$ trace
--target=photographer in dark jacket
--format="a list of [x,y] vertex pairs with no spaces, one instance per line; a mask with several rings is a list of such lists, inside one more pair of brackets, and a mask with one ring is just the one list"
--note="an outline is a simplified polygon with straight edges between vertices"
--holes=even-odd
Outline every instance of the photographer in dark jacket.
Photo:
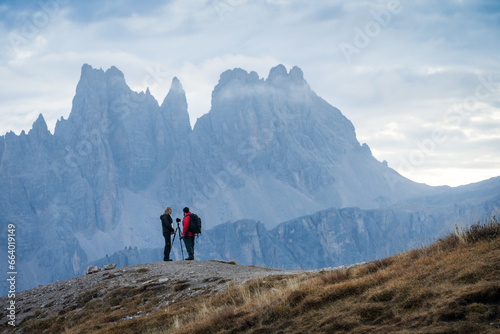
[[171,243],[171,234],[176,234],[176,232],[172,226],[173,221],[171,217],[172,209],[171,207],[167,207],[164,212],[160,217],[162,225],[162,229],[163,235],[165,239],[164,256],[164,261],[172,261],[172,259],[170,259]]

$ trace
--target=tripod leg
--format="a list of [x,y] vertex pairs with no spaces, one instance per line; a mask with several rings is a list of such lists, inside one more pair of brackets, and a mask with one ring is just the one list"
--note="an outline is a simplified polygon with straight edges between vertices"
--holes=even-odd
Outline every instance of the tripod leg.
[[181,249],[182,259],[183,260],[184,260],[183,249],[181,234],[180,234],[181,232],[179,227],[177,228],[177,232],[179,235],[179,240]]

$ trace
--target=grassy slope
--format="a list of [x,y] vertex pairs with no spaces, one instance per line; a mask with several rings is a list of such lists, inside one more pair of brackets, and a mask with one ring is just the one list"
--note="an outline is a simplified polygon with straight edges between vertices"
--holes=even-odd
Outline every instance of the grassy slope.
[[354,268],[295,278],[277,277],[271,281],[267,278],[251,282],[242,287],[235,287],[204,302],[202,309],[211,310],[210,314],[201,314],[195,323],[183,325],[175,333],[235,333],[239,332],[272,333],[439,333],[500,333],[500,228],[496,220],[482,226],[477,225],[459,234],[451,235],[426,248],[416,250]]
[[[28,323],[26,328],[37,329],[47,328],[52,333],[62,332],[69,333],[258,333],[500,333],[500,224],[494,220],[485,225],[475,225],[471,229],[446,237],[427,247],[348,269],[311,274],[273,276],[250,281],[242,285],[233,284],[224,292],[214,295],[203,294],[173,303],[167,308],[156,308],[155,294],[131,288],[111,294],[102,299],[89,301],[78,315],[61,314],[42,324],[36,322]],[[119,320],[138,312],[149,315],[128,320]],[[120,309],[113,310],[115,305],[121,305]]]

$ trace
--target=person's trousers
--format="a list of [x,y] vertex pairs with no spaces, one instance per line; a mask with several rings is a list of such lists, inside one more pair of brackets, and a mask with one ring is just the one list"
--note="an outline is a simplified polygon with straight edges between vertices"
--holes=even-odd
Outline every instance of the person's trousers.
[[169,259],[170,259],[170,253],[172,245],[171,242],[171,237],[170,233],[164,233],[163,235],[165,239],[164,255],[164,259],[163,260],[165,261]]
[[184,239],[184,241],[188,255],[188,258],[193,259],[194,259],[194,249],[195,237],[190,237],[186,236],[182,239]]

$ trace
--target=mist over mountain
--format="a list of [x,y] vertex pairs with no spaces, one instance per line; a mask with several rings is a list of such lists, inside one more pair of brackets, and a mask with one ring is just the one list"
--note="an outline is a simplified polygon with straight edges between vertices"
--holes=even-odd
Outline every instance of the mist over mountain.
[[[418,243],[442,228],[440,217],[449,217],[467,212],[467,207],[482,207],[476,215],[483,216],[499,210],[499,188],[478,184],[475,194],[481,194],[483,187],[488,187],[488,197],[477,197],[476,202],[470,203],[463,199],[460,190],[444,187],[435,188],[408,180],[373,157],[368,146],[357,141],[354,126],[342,113],[315,94],[297,66],[288,71],[282,64],[272,68],[266,80],[253,73],[238,68],[224,72],[212,93],[212,108],[191,130],[185,93],[179,80],[175,77],[161,106],[148,91],[139,93],[130,90],[121,72],[115,66],[105,71],[84,64],[69,117],[58,121],[52,135],[41,114],[29,132],[18,136],[11,132],[0,138],[0,214],[2,244],[6,242],[7,223],[15,224],[17,233],[16,251],[18,256],[19,288],[23,289],[80,275],[89,263],[99,261],[126,248],[138,250],[135,260],[130,260],[130,253],[119,261],[158,261],[155,249],[164,246],[159,217],[167,205],[174,207],[174,217],[180,217],[182,208],[188,206],[202,217],[205,231],[209,231],[197,250],[205,258],[233,256],[248,262],[281,268],[307,268],[363,260],[363,256],[398,249],[393,236],[412,229],[408,212],[412,205],[419,205],[420,216],[433,218],[417,220],[423,232],[409,239]],[[257,236],[250,249],[230,229],[245,230]],[[314,261],[305,261],[301,252],[319,241]],[[462,213],[456,212],[457,202],[464,206]],[[350,246],[357,245],[351,256],[346,253]],[[308,223],[296,218],[310,216]],[[278,241],[273,245],[270,239],[279,235]],[[312,227],[311,235],[300,232]],[[346,236],[340,243],[334,235]],[[0,256],[6,256],[7,247],[3,247]],[[293,239],[293,247],[286,243]]]

